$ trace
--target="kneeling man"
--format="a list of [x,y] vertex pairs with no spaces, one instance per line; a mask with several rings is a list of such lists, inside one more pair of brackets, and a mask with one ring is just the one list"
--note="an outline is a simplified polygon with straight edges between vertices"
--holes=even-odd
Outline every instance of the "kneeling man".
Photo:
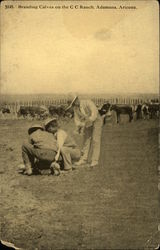
[[[35,166],[35,160],[44,161],[48,162],[50,164],[54,165],[55,157],[56,156],[58,151],[57,142],[53,135],[45,131],[43,127],[39,125],[35,124],[37,125],[34,125],[28,129],[29,138],[29,142],[22,145],[22,156],[25,167],[25,171],[24,173],[28,175],[32,175],[33,170]],[[56,166],[58,166],[57,163]]]

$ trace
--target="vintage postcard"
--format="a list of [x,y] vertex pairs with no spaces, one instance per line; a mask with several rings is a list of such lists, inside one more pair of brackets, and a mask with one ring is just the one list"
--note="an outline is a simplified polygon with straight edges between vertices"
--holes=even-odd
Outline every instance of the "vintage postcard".
[[1,180],[0,235],[0,248],[31,250],[79,250],[160,249],[160,182],[159,145],[160,141],[159,128],[160,107],[159,96],[159,8],[158,1],[153,0],[103,1],[99,0],[73,1],[68,0],[52,1],[15,1],[1,1],[1,61],[0,70],[1,74],[0,89],[0,174]]

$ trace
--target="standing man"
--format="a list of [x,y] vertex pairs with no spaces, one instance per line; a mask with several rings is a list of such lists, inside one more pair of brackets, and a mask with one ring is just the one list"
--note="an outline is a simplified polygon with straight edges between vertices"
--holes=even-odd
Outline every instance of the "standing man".
[[57,142],[58,149],[57,153],[55,157],[55,161],[59,161],[58,160],[61,154],[64,164],[64,170],[68,171],[71,170],[72,170],[74,161],[78,161],[80,158],[81,153],[80,150],[72,137],[68,135],[65,131],[60,128],[58,123],[57,118],[54,118],[46,120],[45,125],[45,130],[50,133],[54,137]]
[[100,115],[99,114],[98,110],[94,103],[90,100],[80,100],[78,96],[76,95],[75,95],[70,97],[68,102],[70,104],[66,110],[68,110],[72,107],[73,107],[74,113],[74,119],[75,123],[78,128],[83,127],[84,129],[84,133],[83,154],[80,159],[78,163],[75,165],[82,165],[90,162],[90,166],[93,167],[98,165],[99,158],[100,154],[101,136],[102,127],[103,121]]

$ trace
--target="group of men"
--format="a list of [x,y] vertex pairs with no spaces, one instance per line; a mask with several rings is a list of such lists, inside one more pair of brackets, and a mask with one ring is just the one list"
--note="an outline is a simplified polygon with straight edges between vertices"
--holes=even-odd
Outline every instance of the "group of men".
[[54,175],[59,175],[63,167],[63,171],[69,171],[77,167],[84,166],[87,164],[91,167],[97,166],[99,161],[101,140],[101,134],[103,122],[97,108],[94,103],[90,100],[82,100],[76,95],[74,96],[70,96],[69,101],[68,100],[69,105],[66,110],[67,111],[73,108],[74,114],[74,120],[76,127],[77,132],[83,134],[83,146],[81,151],[80,149],[74,140],[67,132],[60,128],[59,123],[57,118],[47,119],[44,124],[44,126],[38,125],[37,124],[30,127],[28,131],[29,137],[29,142],[22,145],[22,156],[24,165],[23,166],[23,173],[27,175],[32,175],[34,171],[38,169],[39,164],[44,162],[48,164],[49,168]]

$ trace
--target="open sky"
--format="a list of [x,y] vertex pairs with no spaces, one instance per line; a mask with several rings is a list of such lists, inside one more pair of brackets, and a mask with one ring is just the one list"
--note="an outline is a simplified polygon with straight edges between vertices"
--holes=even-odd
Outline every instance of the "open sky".
[[[100,2],[90,1],[85,2],[57,1],[44,2],[42,1],[12,1],[14,9],[5,9],[5,1],[1,6],[1,82],[0,89],[2,94],[59,93],[77,92],[88,93],[115,93],[119,92],[124,93],[158,93],[159,89],[159,40],[158,27],[159,23],[158,16],[159,11],[157,1],[104,1]],[[45,6],[67,5],[69,9],[50,9],[46,8],[40,9],[38,5]],[[77,5],[94,6],[95,8],[90,10],[78,9],[70,9],[70,5]],[[116,6],[117,10],[109,9],[96,9],[96,5],[111,6]],[[136,6],[137,9],[131,10],[119,9],[119,5]],[[18,8],[18,5],[27,6],[37,6],[37,9],[30,8],[26,9]],[[7,0],[7,4],[11,3]]]

